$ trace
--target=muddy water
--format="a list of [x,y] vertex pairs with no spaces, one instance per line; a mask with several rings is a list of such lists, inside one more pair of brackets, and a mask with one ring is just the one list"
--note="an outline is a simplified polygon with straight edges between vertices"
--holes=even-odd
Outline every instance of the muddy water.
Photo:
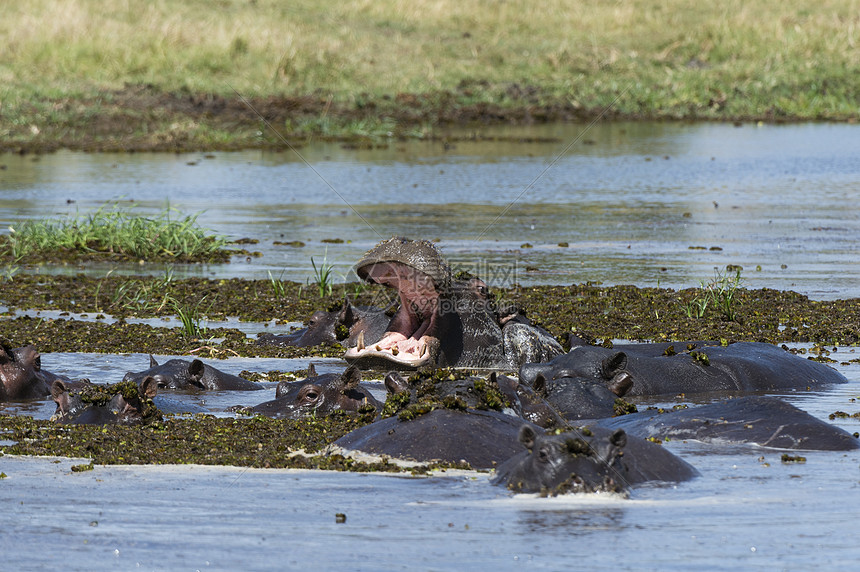
[[[140,212],[157,212],[168,203],[183,213],[201,212],[200,223],[224,235],[259,239],[260,258],[236,257],[231,265],[182,267],[176,275],[279,277],[303,281],[311,275],[310,257],[332,263],[340,280],[361,253],[382,238],[395,234],[438,240],[445,253],[460,265],[474,269],[494,285],[567,284],[596,280],[608,284],[660,285],[679,288],[699,285],[729,264],[742,266],[746,286],[796,290],[815,298],[860,297],[860,264],[857,259],[860,215],[855,196],[860,185],[860,126],[811,124],[789,126],[646,124],[618,124],[594,126],[553,126],[487,131],[509,139],[503,142],[390,142],[371,150],[350,150],[338,144],[313,143],[294,152],[252,152],[204,154],[96,154],[60,153],[39,157],[0,156],[0,233],[19,220],[87,212],[110,199],[136,205]],[[131,265],[114,271],[161,273],[163,267]],[[543,143],[511,142],[524,136],[545,138]],[[304,248],[272,244],[295,240],[305,242]],[[101,266],[87,270],[98,275],[116,266]],[[41,270],[79,272],[79,267]],[[323,239],[342,239],[342,244],[325,244]]]
[[[3,156],[0,163],[0,229],[20,220],[85,211],[115,197],[153,213],[169,202],[186,213],[205,209],[199,220],[221,234],[259,238],[262,257],[218,267],[197,266],[176,270],[177,275],[266,277],[268,271],[302,281],[310,272],[309,260],[327,253],[321,239],[342,238],[347,242],[328,245],[327,256],[342,271],[381,236],[393,234],[438,238],[447,255],[498,283],[564,283],[590,281],[693,287],[727,264],[740,264],[748,286],[799,290],[817,298],[860,297],[856,243],[860,226],[855,194],[860,185],[860,131],[854,126],[613,125],[594,128],[568,149],[580,128],[545,127],[539,134],[558,138],[556,143],[391,144],[385,149],[352,152],[335,145],[312,145],[299,150],[314,169],[288,153],[152,155],[92,155],[60,153],[39,158]],[[678,486],[640,488],[628,499],[595,495],[542,499],[529,495],[513,496],[488,484],[485,473],[448,473],[426,478],[209,467],[100,467],[80,474],[69,470],[81,460],[0,458],[0,530],[2,569],[198,570],[340,568],[361,570],[538,569],[806,569],[855,566],[860,553],[851,533],[860,501],[860,453],[809,452],[803,464],[782,464],[779,450],[671,441],[665,445],[696,466],[703,476]],[[45,369],[102,382],[117,382],[125,371],[146,368],[145,355],[45,354]],[[835,411],[860,412],[860,364],[836,365],[851,382],[826,391],[791,393],[784,398],[823,419]],[[273,397],[274,383],[261,391],[183,397],[220,415],[232,404],[252,405]],[[230,372],[302,369],[308,360],[234,359],[208,362]],[[53,407],[43,404],[4,407],[3,412],[48,417]],[[339,371],[340,360],[314,360],[319,371]],[[848,363],[860,350],[842,347],[833,357]],[[860,420],[835,421],[850,432],[860,431]],[[303,240],[305,248],[272,245],[274,241]],[[82,270],[45,268],[45,272]]]

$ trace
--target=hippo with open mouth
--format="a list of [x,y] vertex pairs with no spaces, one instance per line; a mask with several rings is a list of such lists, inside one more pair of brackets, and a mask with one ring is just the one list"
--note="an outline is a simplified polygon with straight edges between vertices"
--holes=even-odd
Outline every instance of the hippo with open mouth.
[[424,366],[514,369],[527,362],[544,362],[564,353],[560,345],[549,333],[521,319],[504,320],[500,317],[486,284],[477,278],[457,279],[437,248],[430,242],[393,237],[372,248],[353,268],[361,279],[396,289],[400,298],[400,307],[392,318],[384,335],[375,344],[368,344],[360,335],[355,347],[349,348],[343,358],[363,368],[392,369],[416,369]]

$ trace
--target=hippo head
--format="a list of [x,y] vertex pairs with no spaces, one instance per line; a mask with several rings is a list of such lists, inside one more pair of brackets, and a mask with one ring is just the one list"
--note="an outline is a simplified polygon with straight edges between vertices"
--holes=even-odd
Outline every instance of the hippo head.
[[457,280],[452,277],[450,268],[437,248],[430,242],[395,237],[379,244],[368,252],[355,266],[355,271],[361,279],[396,289],[400,299],[400,307],[391,320],[384,335],[373,345],[361,339],[344,356],[347,361],[367,367],[389,368],[393,365],[413,369],[426,365],[488,367],[503,360],[501,330],[489,300],[486,285],[476,278]]
[[52,419],[62,424],[88,424],[137,423],[152,417],[161,417],[151,400],[157,393],[157,382],[151,377],[147,377],[141,383],[140,387],[130,382],[126,382],[105,386],[93,384],[86,380],[73,381],[55,380],[51,388],[51,395],[58,407]]
[[152,377],[155,381],[159,390],[197,392],[207,390],[252,390],[263,389],[260,384],[221,371],[205,364],[197,358],[191,361],[175,358],[160,364],[150,355],[150,368],[141,372],[127,372],[122,381],[131,381],[139,385],[148,377]]
[[521,381],[534,387],[539,377],[548,380],[574,380],[586,383],[598,382],[603,385],[618,397],[625,395],[633,387],[633,378],[627,370],[627,355],[623,352],[592,346],[573,347],[569,352],[546,363],[527,363],[520,368],[519,375]]
[[150,369],[137,373],[127,372],[122,381],[131,381],[141,385],[145,379],[152,378],[159,390],[192,391],[199,391],[207,389],[204,383],[205,366],[203,362],[198,359],[190,361],[178,359],[172,359],[160,365],[150,354]]
[[523,425],[518,438],[527,451],[512,458],[498,468],[495,482],[504,484],[513,492],[538,492],[544,495],[554,495],[570,492],[622,492],[627,488],[620,461],[623,449],[627,441],[626,433],[621,429],[608,433],[603,429],[598,436],[589,429],[557,434],[539,434],[529,425]]
[[49,389],[42,375],[40,354],[34,346],[30,345],[18,348],[12,348],[4,343],[0,348],[0,401],[8,399],[25,399],[43,397],[49,394]]
[[309,377],[303,381],[293,382],[283,382],[278,386],[275,400],[263,403],[251,409],[252,412],[283,419],[299,419],[309,416],[330,414],[334,411],[358,411],[368,405],[378,408],[378,402],[360,384],[361,376],[357,367],[351,365],[341,374],[329,374],[317,375],[314,369],[309,367]]

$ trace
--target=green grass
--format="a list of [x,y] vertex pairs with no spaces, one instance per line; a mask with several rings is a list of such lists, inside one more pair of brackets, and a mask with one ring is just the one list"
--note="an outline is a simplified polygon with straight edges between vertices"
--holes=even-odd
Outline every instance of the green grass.
[[101,207],[87,215],[66,218],[58,221],[49,220],[27,221],[11,226],[9,234],[0,238],[0,257],[21,261],[43,258],[87,256],[125,259],[190,261],[221,260],[225,257],[226,238],[214,235],[197,224],[197,215],[179,216],[175,210],[168,207],[154,217],[135,215],[132,208],[123,208],[115,204]]
[[332,295],[333,283],[333,266],[327,263],[327,250],[321,265],[317,266],[312,256],[311,261],[313,272],[313,283],[311,284],[311,279],[307,279],[307,283],[317,287],[320,298]]
[[[854,94],[860,92],[860,11],[855,0],[732,0],[699,4],[682,0],[630,0],[625,2],[452,0],[380,0],[372,2],[245,0],[147,2],[142,5],[114,0],[35,0],[5,3],[0,28],[4,49],[0,65],[0,135],[8,144],[60,137],[84,139],[97,148],[101,139],[121,136],[127,145],[143,140],[154,146],[253,144],[253,132],[167,111],[157,94],[175,94],[189,110],[212,93],[237,101],[234,89],[263,106],[269,96],[307,96],[321,108],[308,117],[289,120],[295,135],[351,132],[375,138],[390,132],[417,135],[439,109],[487,105],[534,110],[543,106],[596,111],[612,104],[614,112],[631,117],[672,118],[856,119],[860,111]],[[374,119],[338,118],[335,109],[365,110]],[[146,86],[145,99],[129,108],[129,95]],[[122,116],[122,134],[117,134],[114,112]]]
[[184,303],[171,299],[174,310],[181,324],[181,331],[187,340],[191,340],[203,338],[207,329],[205,325],[206,321],[200,307],[206,297],[204,295],[196,304]]
[[740,269],[734,269],[734,275],[730,275],[730,268],[723,273],[715,267],[714,278],[707,283],[702,280],[700,294],[690,300],[680,303],[682,309],[688,318],[703,319],[709,307],[726,320],[735,321],[738,316],[737,295],[743,281]]

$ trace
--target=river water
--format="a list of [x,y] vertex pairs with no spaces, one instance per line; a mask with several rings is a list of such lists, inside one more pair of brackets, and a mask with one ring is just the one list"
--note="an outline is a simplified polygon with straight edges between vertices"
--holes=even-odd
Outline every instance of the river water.
[[[295,154],[258,152],[171,155],[59,153],[40,157],[0,155],[0,229],[28,218],[84,213],[112,198],[150,213],[169,203],[185,214],[203,210],[199,222],[221,234],[259,239],[260,258],[237,257],[228,265],[175,268],[175,275],[265,277],[270,273],[302,281],[310,274],[310,257],[326,258],[344,273],[365,249],[391,234],[437,239],[447,256],[500,284],[595,282],[692,287],[728,264],[741,265],[746,286],[796,290],[822,299],[860,297],[857,239],[860,226],[856,197],[860,184],[860,127],[849,125],[754,126],[613,123],[581,133],[581,125],[493,131],[499,135],[555,138],[547,143],[389,143],[386,148],[355,152],[334,144],[311,144]],[[860,453],[804,452],[806,463],[782,464],[779,449],[672,442],[665,445],[698,468],[702,476],[685,484],[637,488],[629,499],[603,495],[574,495],[552,499],[510,494],[489,484],[486,473],[454,472],[421,477],[188,466],[109,466],[78,474],[69,469],[82,460],[1,457],[0,561],[3,569],[133,570],[338,569],[372,570],[529,569],[622,569],[689,570],[854,568],[860,553],[852,533],[860,500]],[[832,356],[850,383],[823,391],[790,393],[784,398],[824,420],[834,411],[860,412],[860,368],[857,348],[840,348]],[[147,368],[147,355],[45,354],[42,365],[52,371],[107,382],[119,381],[125,371]],[[207,362],[231,373],[305,368],[308,360],[234,358]],[[250,405],[272,398],[274,383],[262,391],[182,397],[221,413],[232,404]],[[43,272],[164,272],[162,266],[20,269]],[[54,408],[47,403],[4,407],[3,412],[48,417]],[[313,359],[321,372],[341,370],[340,360]],[[860,420],[835,421],[850,432],[860,431]],[[304,249],[271,244],[302,239]]]
[[[681,288],[699,285],[730,264],[741,266],[745,286],[795,290],[819,299],[860,296],[860,264],[857,247],[860,225],[857,192],[860,187],[860,126],[819,124],[781,126],[657,123],[619,123],[594,126],[567,125],[500,129],[487,133],[505,140],[492,142],[391,142],[372,150],[352,150],[335,143],[307,145],[294,151],[191,154],[87,154],[62,152],[41,157],[0,155],[0,223],[0,233],[24,219],[85,214],[113,199],[142,213],[159,212],[168,204],[183,214],[200,213],[199,223],[227,237],[259,239],[247,249],[263,253],[262,257],[235,257],[230,265],[178,267],[175,275],[277,277],[303,282],[312,274],[311,257],[334,265],[336,279],[342,280],[364,251],[391,234],[437,240],[447,256],[461,266],[474,269],[493,286],[596,282]],[[163,272],[161,265],[45,268],[49,272]],[[516,143],[525,136],[543,138],[544,143]],[[302,248],[272,243],[304,241]]]

